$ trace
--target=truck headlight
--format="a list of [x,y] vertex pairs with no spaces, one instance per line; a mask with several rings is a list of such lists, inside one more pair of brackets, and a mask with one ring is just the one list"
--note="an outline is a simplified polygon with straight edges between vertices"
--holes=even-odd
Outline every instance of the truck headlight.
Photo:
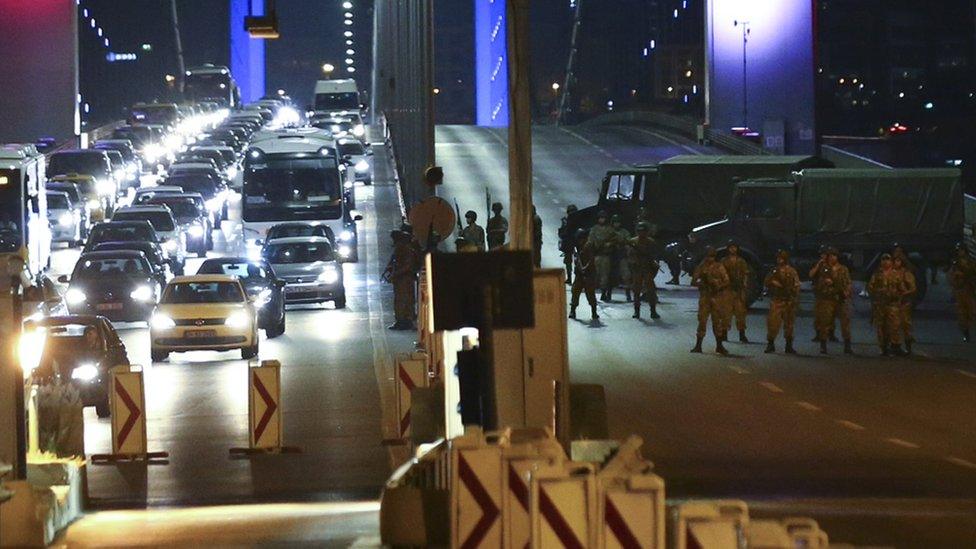
[[238,176],[238,171],[237,167],[233,166],[232,166],[227,169],[226,173],[228,178],[230,179],[234,179]]
[[221,209],[222,206],[222,202],[219,196],[208,200],[206,202],[207,207],[211,212],[215,212]]
[[175,327],[175,321],[167,315],[160,313],[154,313],[150,321],[151,328],[158,330],[170,329]]
[[58,217],[58,221],[60,225],[68,226],[74,223],[75,219],[73,215],[69,212],[65,212]]
[[43,329],[39,328],[38,329],[26,331],[22,333],[18,342],[18,355],[20,360],[20,364],[26,379],[32,372],[39,365],[43,352],[46,339],[46,334]]
[[365,129],[364,125],[360,124],[353,126],[352,131],[353,135],[357,137],[361,137],[366,134],[365,133]]
[[169,239],[164,242],[163,246],[166,251],[170,253],[175,253],[178,249],[178,242],[174,239]]
[[101,208],[101,203],[99,200],[91,199],[87,201],[87,205],[89,209],[94,210]]
[[318,276],[318,282],[326,284],[333,284],[339,281],[339,274],[337,269],[333,267],[327,269]]
[[362,173],[369,171],[369,163],[364,160],[361,160],[356,163],[354,167],[357,172]]
[[339,236],[339,240],[345,242],[351,241],[354,237],[354,235],[352,231],[348,230],[342,230]]
[[130,296],[133,300],[146,302],[152,300],[153,296],[153,291],[151,287],[147,285],[143,285],[138,287],[130,293]]
[[225,326],[236,329],[242,329],[248,327],[251,319],[247,312],[243,311],[238,311],[231,314],[225,321]]
[[71,379],[88,382],[98,377],[99,372],[96,365],[92,363],[85,363],[73,369],[71,375]]
[[66,302],[70,305],[79,305],[85,302],[87,299],[86,293],[76,288],[69,288],[65,294],[65,298]]

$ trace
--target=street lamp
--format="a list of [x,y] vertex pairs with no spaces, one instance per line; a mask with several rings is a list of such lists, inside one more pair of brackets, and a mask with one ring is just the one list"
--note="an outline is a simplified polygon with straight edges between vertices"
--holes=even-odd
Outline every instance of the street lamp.
[[333,71],[334,73],[335,67],[332,63],[326,63],[322,65],[322,69],[323,73],[327,76],[330,76]]
[[743,75],[742,82],[743,90],[742,94],[743,100],[743,118],[742,125],[744,128],[748,128],[747,116],[748,112],[747,93],[747,48],[748,38],[751,34],[751,30],[749,26],[750,22],[748,21],[740,21],[736,20],[733,25],[737,27],[742,26],[743,46],[743,56],[742,60],[743,66]]
[[558,93],[558,92],[560,88],[560,84],[557,82],[553,82],[551,86],[552,89],[554,93]]

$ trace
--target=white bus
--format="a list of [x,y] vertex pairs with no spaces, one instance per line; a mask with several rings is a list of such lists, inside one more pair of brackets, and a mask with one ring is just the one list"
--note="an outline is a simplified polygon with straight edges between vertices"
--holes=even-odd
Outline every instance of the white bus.
[[48,224],[45,185],[46,181],[46,158],[39,153],[34,145],[26,144],[0,145],[0,256],[11,254],[19,256],[35,276],[49,267],[51,251],[51,232]]
[[320,80],[316,82],[313,111],[318,112],[325,112],[348,111],[361,112],[364,107],[361,95],[355,80],[351,79],[334,79],[330,80]]
[[242,195],[242,221],[246,251],[251,255],[262,245],[268,229],[275,224],[287,222],[306,222],[330,226],[337,239],[335,243],[337,253],[343,261],[358,262],[358,238],[356,223],[362,217],[351,208],[350,199],[353,190],[347,179],[347,173],[337,157],[336,144],[329,133],[315,128],[299,128],[256,134],[245,154]]

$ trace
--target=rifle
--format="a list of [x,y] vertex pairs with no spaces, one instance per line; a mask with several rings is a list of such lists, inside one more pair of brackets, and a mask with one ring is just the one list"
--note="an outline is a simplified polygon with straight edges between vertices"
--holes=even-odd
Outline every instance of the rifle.
[[458,227],[458,235],[460,238],[463,228],[461,220],[461,216],[459,206],[455,197],[454,202],[456,211],[456,215],[457,215],[456,219]]
[[391,256],[385,269],[381,275],[380,280],[383,283],[390,283],[392,282],[391,278],[394,272],[395,256]]
[[485,224],[491,217],[492,210],[491,209],[491,196],[487,185],[485,189],[486,195],[486,218]]

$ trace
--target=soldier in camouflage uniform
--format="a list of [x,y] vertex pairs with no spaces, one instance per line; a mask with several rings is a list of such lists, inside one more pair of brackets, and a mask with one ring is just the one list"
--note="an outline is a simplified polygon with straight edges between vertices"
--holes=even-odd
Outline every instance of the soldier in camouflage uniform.
[[970,342],[971,328],[976,318],[976,264],[970,256],[963,245],[959,244],[956,248],[956,255],[949,270],[949,280],[953,290],[956,307],[958,323],[965,342]]
[[[751,274],[751,270],[748,264],[739,254],[739,246],[734,242],[730,241],[727,246],[727,252],[721,261],[729,276],[731,293],[730,302],[730,314],[734,317],[736,327],[739,333],[739,342],[748,343],[746,335],[747,301],[747,295]],[[732,320],[730,317],[728,324],[730,328]]]
[[464,239],[466,243],[476,246],[478,252],[485,252],[486,237],[484,228],[476,223],[477,217],[477,213],[472,210],[465,212],[465,217],[467,224],[460,232],[459,237]]
[[507,233],[509,229],[509,222],[501,213],[503,209],[503,205],[499,202],[494,202],[491,207],[492,212],[494,215],[487,220],[487,239],[488,249],[491,250],[502,247],[505,243]]
[[597,220],[597,224],[592,227],[589,233],[588,240],[593,247],[596,255],[595,262],[596,283],[601,292],[600,299],[605,302],[610,301],[611,297],[611,275],[613,256],[616,234],[614,230],[608,223],[606,212],[600,210]]
[[884,357],[890,354],[903,354],[900,344],[902,335],[901,318],[901,302],[903,291],[901,275],[894,269],[891,255],[886,253],[882,255],[880,268],[872,275],[867,288],[872,300],[872,321],[875,325],[879,346]]
[[765,278],[764,284],[771,299],[769,312],[767,318],[767,342],[766,353],[775,353],[775,341],[782,325],[786,344],[785,352],[789,354],[796,354],[793,344],[794,329],[800,286],[800,279],[796,270],[789,262],[789,253],[781,249],[777,254],[777,265]]
[[722,344],[727,336],[728,327],[726,323],[728,318],[727,311],[728,307],[730,282],[728,274],[720,262],[716,260],[717,255],[715,249],[709,246],[706,250],[705,258],[695,270],[692,276],[692,285],[698,287],[699,291],[698,322],[695,347],[690,351],[694,353],[701,353],[709,317],[712,323],[712,329],[716,342],[716,352],[723,354],[729,354]]
[[835,324],[839,321],[844,342],[844,354],[853,354],[851,343],[850,318],[850,303],[852,296],[852,283],[849,269],[839,262],[839,252],[834,248],[827,248],[825,261],[821,262],[818,273],[814,278],[815,308],[814,314],[815,324],[822,354],[827,354],[827,342]]
[[657,303],[657,291],[654,279],[660,268],[658,263],[655,259],[655,251],[656,245],[653,239],[649,236],[650,228],[646,222],[638,222],[636,230],[637,236],[629,239],[626,246],[628,265],[630,276],[630,288],[633,293],[634,312],[633,317],[639,319],[642,300],[646,292],[649,298],[652,319],[660,319],[656,309]]
[[559,249],[562,255],[567,278],[566,283],[571,285],[573,278],[573,268],[575,244],[575,235],[570,232],[568,218],[577,211],[577,207],[571,203],[566,209],[566,215],[561,219],[561,223],[557,233],[559,240]]
[[914,341],[913,330],[913,314],[917,290],[917,282],[914,270],[908,262],[904,254],[892,253],[892,267],[901,282],[901,295],[899,301],[899,308],[900,316],[899,321],[906,352],[911,355]]
[[622,284],[625,288],[625,298],[627,302],[631,302],[631,288],[629,284],[631,279],[628,256],[627,245],[631,238],[630,232],[622,226],[622,221],[620,215],[614,215],[611,219],[611,226],[615,232],[613,259],[612,267],[615,272],[612,280],[611,287],[616,287]]
[[576,319],[576,310],[579,304],[580,294],[584,292],[591,308],[591,316],[592,320],[598,320],[596,293],[596,270],[595,265],[596,251],[593,243],[589,241],[587,232],[583,228],[577,231],[577,241],[575,259],[576,276],[573,281],[571,292],[571,298],[569,318]]

